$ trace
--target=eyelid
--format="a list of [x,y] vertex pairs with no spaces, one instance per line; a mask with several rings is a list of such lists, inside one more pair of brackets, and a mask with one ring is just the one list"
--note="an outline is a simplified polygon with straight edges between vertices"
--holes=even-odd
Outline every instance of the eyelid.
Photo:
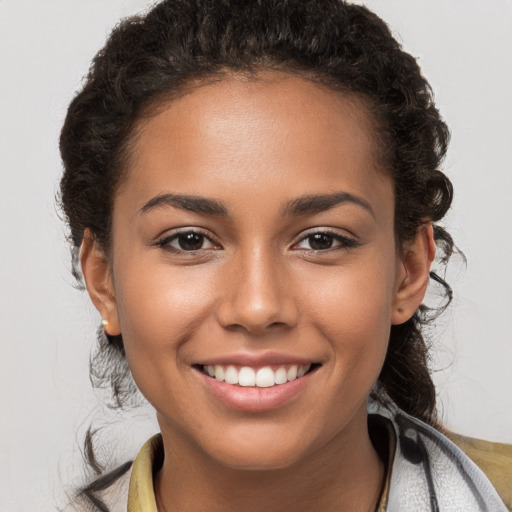
[[[167,251],[182,254],[197,254],[197,252],[215,249],[216,250],[221,248],[220,244],[216,241],[214,236],[208,230],[195,226],[185,226],[166,231],[157,238],[153,245],[158,246]],[[202,236],[211,243],[213,247],[204,248],[193,251],[188,251],[173,247],[169,244],[173,241],[179,238],[179,236],[189,233],[193,233]]]
[[320,253],[338,250],[348,250],[362,245],[363,244],[352,235],[342,234],[338,231],[332,228],[322,227],[318,227],[301,233],[301,234],[298,240],[292,244],[292,249],[299,244],[315,234],[327,234],[340,243],[336,246],[325,249],[310,249],[298,248],[294,250],[312,251],[316,253]]
[[[181,253],[192,255],[202,251],[217,250],[222,248],[221,244],[217,241],[215,236],[208,230],[195,226],[185,226],[166,231],[161,234],[152,245],[161,247],[162,249],[177,253]],[[334,228],[322,227],[316,227],[302,232],[296,241],[292,244],[291,249],[295,250],[322,253],[338,250],[348,250],[363,245],[352,235],[342,234]],[[203,248],[189,251],[173,247],[169,244],[173,241],[179,238],[179,236],[189,233],[194,233],[203,236],[213,247]],[[297,248],[299,244],[315,234],[325,234],[330,236],[338,243],[334,246],[327,249],[313,249]]]

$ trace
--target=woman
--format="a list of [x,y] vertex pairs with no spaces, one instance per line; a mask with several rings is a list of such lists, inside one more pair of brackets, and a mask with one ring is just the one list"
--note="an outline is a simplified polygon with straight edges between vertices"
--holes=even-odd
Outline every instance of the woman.
[[448,131],[433,103],[430,90],[414,59],[402,51],[383,22],[365,8],[334,1],[162,1],[144,16],[122,22],[95,59],[84,86],[70,106],[60,140],[65,172],[61,184],[62,202],[87,289],[102,318],[101,357],[112,358],[114,394],[122,404],[133,381],[156,410],[162,434],[147,442],[131,468],[130,462],[85,488],[75,507],[91,505],[101,510],[289,510],[506,510],[486,477],[436,429],[435,390],[427,368],[427,350],[420,328],[432,316],[422,303],[430,275],[451,295],[450,287],[431,269],[437,243],[441,263],[448,261],[454,245],[447,232],[435,224],[451,206],[452,184],[438,169],[447,149]]

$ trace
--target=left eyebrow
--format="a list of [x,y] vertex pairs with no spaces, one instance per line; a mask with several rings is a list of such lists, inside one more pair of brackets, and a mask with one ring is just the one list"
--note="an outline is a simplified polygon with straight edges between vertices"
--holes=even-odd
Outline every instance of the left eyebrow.
[[156,196],[149,200],[140,210],[141,213],[146,213],[156,208],[164,206],[169,206],[180,209],[191,211],[195,213],[218,216],[222,216],[224,217],[228,215],[227,209],[222,202],[214,199],[191,195],[165,193]]
[[358,196],[345,192],[338,192],[330,194],[308,195],[300,197],[289,202],[286,206],[284,211],[284,215],[291,216],[297,216],[307,214],[316,214],[347,203],[355,204],[368,212],[375,218],[375,214],[369,203],[364,199]]

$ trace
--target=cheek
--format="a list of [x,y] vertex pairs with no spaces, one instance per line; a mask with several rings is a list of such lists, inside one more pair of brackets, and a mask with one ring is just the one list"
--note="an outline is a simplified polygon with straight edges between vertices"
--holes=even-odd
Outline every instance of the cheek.
[[[206,268],[199,272],[197,267],[183,268],[177,272],[167,265],[141,265],[134,261],[125,262],[117,275],[116,296],[121,327],[126,352],[129,364],[137,384],[141,379],[156,378],[160,373],[167,372],[185,357],[184,348],[195,332],[204,322],[211,308],[213,284],[210,274]],[[166,379],[173,376],[166,374]]]
[[316,279],[323,283],[322,287],[309,288],[308,301],[308,311],[315,326],[330,343],[337,364],[343,367],[346,373],[356,373],[361,369],[368,368],[368,371],[379,372],[386,354],[389,337],[394,294],[394,262],[390,257],[389,261],[376,258],[372,261],[357,265],[357,269],[338,268],[331,279]]

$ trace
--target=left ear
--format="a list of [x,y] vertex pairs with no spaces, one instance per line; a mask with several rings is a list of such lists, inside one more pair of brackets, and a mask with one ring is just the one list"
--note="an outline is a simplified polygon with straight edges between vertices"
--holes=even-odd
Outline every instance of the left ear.
[[394,325],[402,324],[411,318],[423,301],[428,285],[430,268],[435,256],[435,244],[432,223],[428,223],[419,227],[416,234],[413,239],[405,243],[402,249],[402,257],[398,264],[395,296],[395,300],[392,313],[391,322]]

